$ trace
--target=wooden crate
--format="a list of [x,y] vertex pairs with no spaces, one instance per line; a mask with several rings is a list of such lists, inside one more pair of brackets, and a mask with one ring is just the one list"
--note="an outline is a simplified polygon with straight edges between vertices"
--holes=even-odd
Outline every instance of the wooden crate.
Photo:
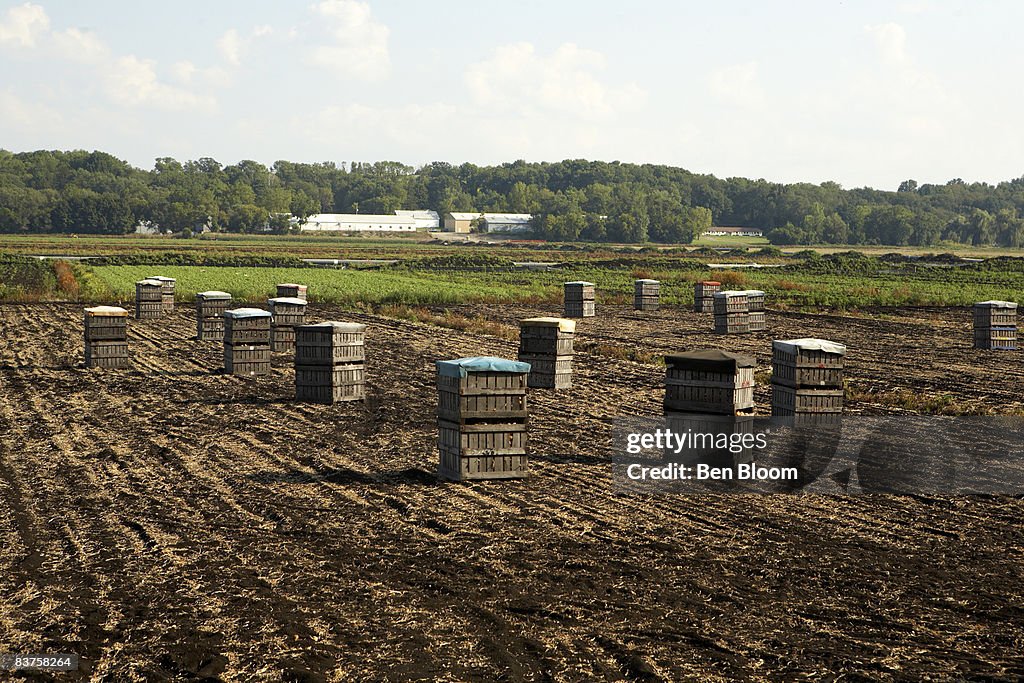
[[665,417],[668,429],[677,434],[690,434],[691,442],[677,454],[674,447],[667,447],[663,452],[664,462],[699,462],[714,466],[730,466],[754,449],[745,448],[735,452],[726,447],[717,447],[718,435],[754,434],[754,423],[755,419],[754,415],[722,416],[717,418],[713,415],[709,415],[667,411]]
[[270,374],[271,361],[235,361],[231,359],[227,359],[224,368],[227,373],[238,376],[261,376]]
[[334,366],[306,366],[295,364],[295,382],[297,386],[340,386],[361,385],[365,384],[365,366],[361,364]]
[[796,388],[779,384],[772,383],[772,416],[788,416],[803,413],[841,413],[843,409],[844,390],[840,388]]
[[595,302],[591,301],[574,302],[566,301],[564,307],[564,315],[569,318],[575,318],[594,317],[596,313]]
[[261,344],[245,345],[235,345],[223,344],[225,364],[229,361],[237,363],[250,362],[269,362],[271,359],[271,350],[269,346]]
[[825,340],[807,339],[773,341],[773,366],[772,383],[793,387],[842,387],[843,370],[846,350],[844,346]]
[[716,281],[702,281],[694,284],[694,311],[700,313],[714,313],[714,295],[721,290],[721,283]]
[[147,279],[136,282],[136,302],[153,302],[162,304],[163,298],[163,285],[160,281],[154,280]]
[[130,367],[129,347],[127,341],[90,341],[85,344],[84,358],[86,368],[98,367],[114,369],[121,369]]
[[741,334],[749,332],[749,313],[733,313],[722,315],[715,313],[714,318],[714,332],[717,334]]
[[1016,350],[1017,346],[1017,327],[989,327],[987,328],[975,328],[974,333],[974,348],[989,350]]
[[127,339],[127,317],[128,313],[124,308],[102,306],[84,309],[84,332],[86,341],[123,341]]
[[197,318],[219,318],[231,306],[232,300],[231,295],[225,292],[213,291],[197,293],[195,302]]
[[448,451],[441,450],[438,474],[443,479],[456,481],[518,479],[528,477],[528,455],[497,455],[459,456]]
[[291,283],[276,284],[276,296],[279,298],[296,298],[304,300],[307,300],[307,285]]
[[[571,374],[572,356],[565,357],[541,355],[528,355],[520,354],[518,360],[531,364],[530,376],[535,373],[546,374]],[[529,383],[529,377],[527,381],[529,387]]]
[[475,419],[520,418],[525,418],[527,414],[526,394],[506,394],[460,395],[440,390],[439,395],[438,417],[454,421],[463,421]]
[[529,375],[528,384],[530,388],[554,389],[559,390],[572,388],[572,376],[571,372],[559,373],[543,373],[531,371]]
[[519,355],[573,356],[574,350],[574,335],[570,334],[557,338],[542,338],[531,336],[525,336],[521,334],[520,338]]
[[565,301],[593,301],[596,297],[594,283],[579,281],[569,282],[564,283],[564,297]]
[[353,384],[349,385],[326,386],[304,385],[295,385],[295,399],[300,402],[330,404],[342,402],[365,400],[365,384]]
[[348,323],[333,321],[304,325],[296,328],[296,342],[298,346],[306,347],[337,348],[352,348],[361,350],[365,341],[365,325],[357,323]]
[[271,316],[269,312],[258,309],[244,309],[231,309],[223,312],[224,328],[224,343],[229,344],[257,344],[269,346],[270,342]]
[[474,424],[461,424],[439,419],[439,447],[460,456],[475,455],[521,455],[526,453],[528,436],[526,421],[493,422]]
[[748,313],[748,332],[759,332],[766,331],[766,315],[764,311],[752,311]]
[[720,415],[734,415],[752,412],[755,406],[753,393],[755,364],[753,357],[717,349],[706,349],[665,356],[666,367],[664,405],[665,412],[702,413]]
[[197,339],[203,341],[216,341],[223,342],[225,334],[225,325],[223,319],[217,318],[197,319]]
[[295,332],[293,327],[282,327],[276,326],[271,328],[270,333],[270,346],[272,351],[277,352],[293,352],[295,348]]
[[280,297],[268,299],[268,303],[271,313],[275,318],[288,315],[304,317],[307,309],[307,304],[305,300],[293,297]]
[[714,314],[719,315],[745,313],[749,312],[747,295],[745,293],[736,291],[724,291],[714,294]]
[[655,311],[660,309],[660,298],[657,296],[634,296],[634,310],[643,311]]
[[162,303],[158,301],[137,301],[135,308],[135,319],[157,319],[162,317],[164,311]]
[[748,311],[764,311],[765,299],[765,292],[758,290],[745,290],[742,292],[746,295],[748,304]]
[[1017,306],[1016,302],[996,301],[988,301],[975,304],[973,308],[974,328],[1007,327],[1016,326],[1017,316]]

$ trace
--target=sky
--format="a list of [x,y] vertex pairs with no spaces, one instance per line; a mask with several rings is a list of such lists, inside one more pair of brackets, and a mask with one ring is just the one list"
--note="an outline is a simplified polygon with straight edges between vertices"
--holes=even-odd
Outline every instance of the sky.
[[297,162],[394,160],[416,166],[433,161],[484,164],[576,158],[671,165],[718,176],[894,189],[905,179],[941,184],[951,179],[996,182],[1024,176],[1024,54],[1017,35],[1024,24],[1024,4],[1014,0],[961,2],[932,0],[741,2],[737,1],[623,0],[319,0],[312,2],[241,0],[146,2],[117,0],[0,2],[0,148],[18,152],[39,149],[100,149],[145,169],[166,155],[182,161],[211,156],[225,165],[249,158],[269,165],[279,158]]

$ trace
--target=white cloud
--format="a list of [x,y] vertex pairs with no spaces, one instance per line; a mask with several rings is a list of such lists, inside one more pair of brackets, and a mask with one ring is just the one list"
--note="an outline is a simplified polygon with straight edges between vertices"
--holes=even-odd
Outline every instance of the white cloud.
[[218,41],[217,45],[225,61],[234,66],[241,65],[241,53],[243,46],[242,40],[236,29],[228,29]]
[[545,111],[555,111],[585,120],[607,119],[622,111],[635,110],[646,100],[646,92],[635,85],[609,86],[598,79],[594,72],[605,68],[605,58],[601,53],[568,43],[562,45],[549,55],[539,55],[531,43],[522,42],[497,47],[488,59],[470,66],[465,73],[465,81],[475,103],[496,112],[516,112],[529,115]]
[[8,88],[0,94],[0,121],[5,129],[10,128],[22,130],[36,130],[48,132],[61,127],[65,124],[62,116],[58,110],[41,103],[27,101],[17,95],[12,89]]
[[86,63],[96,63],[108,58],[110,53],[109,49],[103,41],[93,33],[75,28],[71,28],[66,30],[52,33],[52,39],[53,43],[61,54],[70,60]]
[[312,10],[326,21],[331,42],[312,47],[307,56],[307,61],[313,65],[329,69],[343,77],[370,81],[384,78],[390,73],[390,58],[388,44],[390,29],[375,19],[369,4],[355,0],[325,0],[312,6]]
[[865,26],[865,30],[873,36],[877,47],[882,58],[885,62],[895,65],[903,64],[907,61],[906,44],[906,33],[902,26],[893,22],[883,24]]
[[189,90],[164,83],[158,79],[155,69],[155,63],[151,60],[143,60],[133,55],[117,58],[106,70],[105,87],[108,94],[116,103],[128,106],[150,106],[161,109],[174,110],[187,110],[194,109],[209,110],[214,108],[216,103],[212,97],[199,95]]
[[763,106],[765,102],[765,96],[763,90],[758,82],[758,63],[754,61],[723,67],[716,69],[710,74],[709,83],[712,94],[729,104],[754,108]]
[[13,7],[8,10],[5,17],[0,22],[0,44],[12,45],[22,47],[35,47],[38,38],[49,30],[50,20],[45,10],[42,6],[30,3]]

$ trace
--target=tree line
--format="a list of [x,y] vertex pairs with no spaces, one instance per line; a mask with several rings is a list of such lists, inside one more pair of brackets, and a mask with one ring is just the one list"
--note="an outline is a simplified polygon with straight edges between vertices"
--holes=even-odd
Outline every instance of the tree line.
[[1024,241],[1024,177],[992,185],[955,179],[943,184],[921,184],[907,179],[895,192],[863,188],[846,190],[835,182],[785,184],[742,178],[719,178],[662,165],[576,160],[547,163],[514,162],[493,166],[436,162],[417,168],[397,162],[303,163],[276,161],[271,167],[249,160],[226,166],[208,157],[182,163],[172,158],[158,158],[151,170],[140,169],[101,151],[40,151],[16,153],[0,150],[0,232],[128,233],[142,222],[176,233],[204,226],[220,232],[287,231],[291,215],[303,218],[316,213],[392,213],[396,209],[430,208],[442,215],[451,211],[485,211],[533,214],[535,236],[559,241],[592,241],[688,243],[711,225],[761,228],[773,244],[846,244],[933,245],[942,241],[1021,247]]

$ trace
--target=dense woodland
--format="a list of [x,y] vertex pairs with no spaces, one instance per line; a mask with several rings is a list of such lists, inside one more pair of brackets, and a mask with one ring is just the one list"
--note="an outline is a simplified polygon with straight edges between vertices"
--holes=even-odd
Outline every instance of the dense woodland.
[[431,208],[443,214],[449,211],[527,212],[535,215],[535,236],[552,240],[687,243],[711,224],[762,228],[775,244],[845,243],[849,244],[932,245],[942,241],[1024,247],[1024,177],[994,185],[953,180],[940,185],[904,181],[896,192],[864,188],[845,190],[834,182],[785,184],[741,178],[720,179],[669,166],[576,160],[548,163],[512,162],[493,167],[436,162],[418,169],[396,162],[302,164],[279,160],[270,168],[251,160],[225,166],[208,157],[182,163],[171,158],[158,158],[152,170],[140,170],[104,152],[42,151],[15,154],[0,149],[0,232],[128,233],[141,221],[185,235],[203,225],[220,232],[287,231],[289,214],[301,217],[316,213],[390,213],[399,208]]

